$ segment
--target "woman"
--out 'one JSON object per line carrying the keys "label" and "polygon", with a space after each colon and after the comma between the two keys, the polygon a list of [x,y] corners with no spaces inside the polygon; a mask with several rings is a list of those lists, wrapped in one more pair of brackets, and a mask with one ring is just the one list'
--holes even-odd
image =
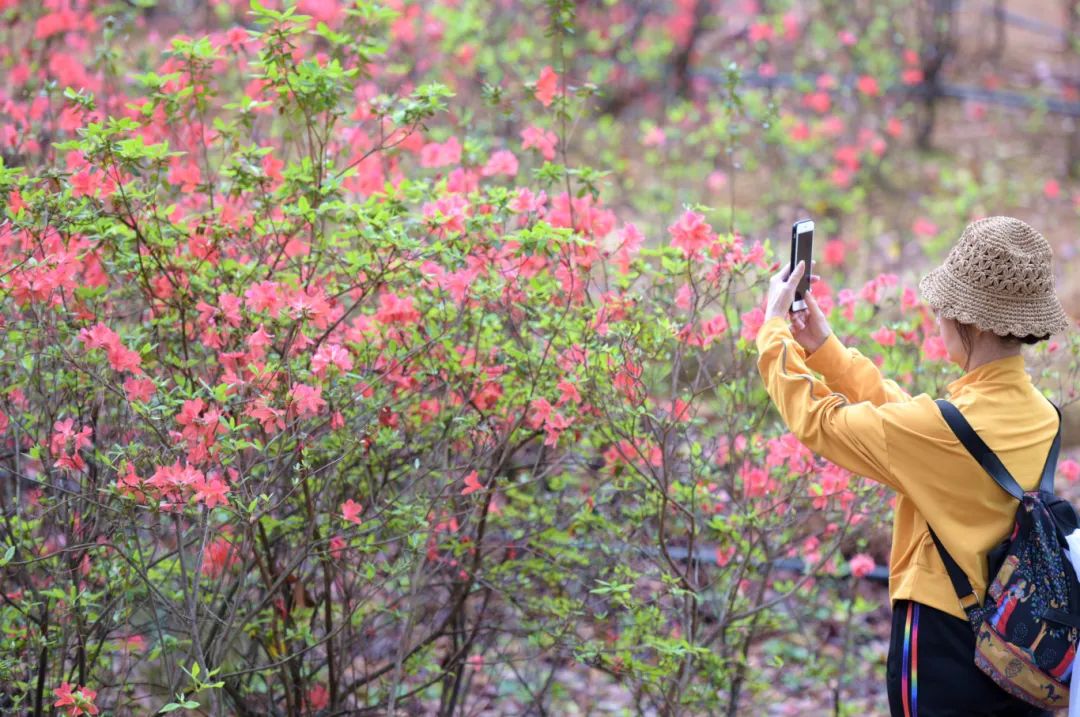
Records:
{"label": "woman", "polygon": [[[993,482],[949,428],[933,398],[925,393],[914,396],[881,375],[875,364],[855,349],[842,346],[810,292],[806,296],[808,311],[790,312],[794,291],[805,268],[801,265],[779,272],[770,282],[765,320],[757,336],[758,367],[768,392],[789,429],[812,451],[855,473],[883,483],[896,492],[888,589],[894,613],[886,676],[890,708],[893,716],[998,715],[1044,715],[1003,691],[974,665],[974,636],[927,528],[928,520],[945,547],[962,568],[982,602],[987,585],[986,552],[1008,534],[1018,503]],[[933,310],[951,361],[966,372],[947,385],[948,397],[1026,491],[1035,487],[1059,424],[1058,414],[1027,375],[1021,347],[1066,330],[1072,324],[1055,295],[1049,243],[1028,224],[1010,217],[989,217],[969,224],[941,267],[933,269],[918,283],[923,299]]]}

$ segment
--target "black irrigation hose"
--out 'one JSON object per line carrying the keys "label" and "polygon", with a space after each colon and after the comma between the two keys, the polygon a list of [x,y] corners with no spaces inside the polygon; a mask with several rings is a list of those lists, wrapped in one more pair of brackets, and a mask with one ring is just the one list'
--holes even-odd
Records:
{"label": "black irrigation hose", "polygon": [[[773,569],[806,575],[808,565],[800,558],[779,558],[772,562]],[[715,545],[695,549],[693,559],[700,563],[717,565]],[[887,566],[876,565],[863,579],[873,582],[887,584],[890,577]],[[651,558],[659,558],[661,554],[659,549],[654,547],[636,546],[621,542],[618,547],[639,554],[645,555]],[[688,548],[681,546],[670,546],[665,550],[672,559],[685,562],[691,560]],[[839,573],[819,571],[814,573],[814,577],[820,579],[846,580],[851,578],[850,573]],[[577,540],[570,543],[576,547],[584,550],[600,548],[599,543]],[[603,547],[612,548],[611,543],[605,543]]]}
{"label": "black irrigation hose", "polygon": [[[884,89],[883,93],[889,95],[906,95],[916,98],[922,98],[934,95],[1025,109],[1044,108],[1051,113],[1080,118],[1080,103],[1045,97],[1037,97],[1017,92],[990,90],[969,86],[950,84],[939,84],[934,88],[925,83],[914,85],[897,85]],[[781,74],[766,76],[756,72],[746,72],[740,75],[739,82],[752,87],[777,88],[793,88],[803,85],[814,86],[817,77],[813,75]],[[704,68],[691,71],[696,75],[715,81],[726,82],[727,72],[717,69]],[[856,79],[854,74],[842,77],[842,85],[847,87],[854,86]]]}
{"label": "black irrigation hose", "polygon": [[[773,561],[773,567],[778,570],[789,571],[804,574],[806,570],[806,563],[798,558],[781,558]],[[864,578],[869,581],[887,584],[889,577],[888,567],[876,565]],[[716,564],[715,550],[697,549],[693,555],[696,560],[703,563]],[[672,546],[667,549],[667,553],[674,559],[682,561],[689,560],[689,551],[684,547]],[[813,577],[842,580],[851,578],[850,574],[818,572]],[[658,550],[649,548],[648,552],[659,554]]]}
{"label": "black irrigation hose", "polygon": [[[1060,28],[1040,20],[1017,13],[1004,8],[999,9],[987,3],[983,3],[982,11],[984,15],[996,16],[1000,15],[1001,19],[1006,23],[1031,32],[1043,34],[1063,40],[1067,39],[1068,33]],[[965,4],[962,0],[953,0],[953,8],[956,9]]]}

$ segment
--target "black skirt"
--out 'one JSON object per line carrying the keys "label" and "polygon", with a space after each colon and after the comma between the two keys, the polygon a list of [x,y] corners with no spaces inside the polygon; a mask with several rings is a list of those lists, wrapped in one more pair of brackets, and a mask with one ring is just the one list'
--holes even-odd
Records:
{"label": "black skirt", "polygon": [[897,600],[893,607],[889,652],[887,659],[887,686],[891,717],[973,717],[977,715],[992,715],[996,717],[1050,717],[1054,713],[1029,705],[1005,692],[974,664],[975,636],[967,621],[926,605],[908,600]]}

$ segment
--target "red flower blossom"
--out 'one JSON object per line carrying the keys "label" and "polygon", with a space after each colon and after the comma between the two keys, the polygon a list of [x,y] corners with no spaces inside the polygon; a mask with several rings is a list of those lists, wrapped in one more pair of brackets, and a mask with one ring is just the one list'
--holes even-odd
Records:
{"label": "red flower blossom", "polygon": [[861,75],[857,81],[857,89],[864,94],[873,97],[878,96],[881,92],[877,79],[869,75]]}
{"label": "red flower blossom", "polygon": [[521,149],[526,150],[530,148],[535,148],[539,150],[544,159],[550,161],[555,158],[558,136],[552,130],[544,130],[535,126],[529,126],[522,130],[520,134],[522,141]]}
{"label": "red flower blossom", "polygon": [[261,166],[266,176],[275,181],[280,181],[284,178],[280,171],[284,166],[284,162],[276,157],[271,153],[264,155],[261,162]]}
{"label": "red flower blossom", "polygon": [[896,332],[886,327],[882,327],[871,334],[871,337],[880,344],[884,346],[893,346],[896,342]]}
{"label": "red flower blossom", "polygon": [[473,470],[464,478],[465,488],[461,490],[461,495],[468,495],[484,487],[479,483],[477,471]]}
{"label": "red flower blossom", "polygon": [[758,22],[750,25],[748,32],[748,37],[751,42],[757,42],[761,40],[770,40],[773,36],[773,28],[771,24],[766,22]]}
{"label": "red flower blossom", "polygon": [[195,496],[196,500],[205,503],[207,509],[211,509],[217,504],[229,505],[227,495],[230,489],[227,483],[219,476],[212,472],[208,481],[201,474],[193,484],[192,484],[196,492]]}
{"label": "red flower blossom", "polygon": [[856,577],[863,577],[871,572],[876,565],[874,559],[866,553],[860,553],[852,557],[849,561],[849,565],[852,575]]}
{"label": "red flower blossom", "polygon": [[334,365],[343,373],[351,370],[353,366],[352,358],[346,349],[337,344],[322,344],[311,359],[311,365],[313,373],[318,376],[322,376],[330,365]]}
{"label": "red flower blossom", "polygon": [[843,264],[846,256],[846,246],[843,240],[839,239],[831,239],[826,241],[823,253],[823,261],[828,266],[839,266]]}
{"label": "red flower blossom", "polygon": [[948,359],[948,352],[943,339],[939,336],[926,336],[921,346],[921,350],[924,356],[929,360],[944,361]]}
{"label": "red flower blossom", "polygon": [[912,225],[912,231],[919,236],[931,237],[937,234],[939,230],[938,226],[930,220],[923,217],[918,217]]}
{"label": "red flower blossom", "polygon": [[86,687],[73,687],[66,681],[58,688],[54,689],[54,693],[58,698],[53,706],[66,708],[67,717],[76,717],[80,715],[95,715],[99,713],[99,708],[93,704],[97,692]]}
{"label": "red flower blossom", "polygon": [[301,383],[293,384],[290,394],[293,399],[293,409],[299,416],[312,415],[317,415],[326,404],[325,400],[321,397],[322,387],[314,387]]}
{"label": "red flower blossom", "polygon": [[764,322],[764,309],[760,306],[741,314],[742,327],[740,333],[741,338],[748,342],[752,342],[756,340],[757,334]]}
{"label": "red flower blossom", "polygon": [[535,97],[546,107],[550,105],[557,90],[559,76],[549,64],[543,68],[535,86]]}
{"label": "red flower blossom", "polygon": [[518,161],[515,155],[509,150],[498,150],[492,154],[481,171],[481,174],[486,177],[502,174],[512,177],[516,175],[518,171]]}
{"label": "red flower blossom", "polygon": [[827,92],[817,91],[818,92],[808,93],[802,97],[802,105],[820,114],[828,112],[831,107],[831,98]]}
{"label": "red flower blossom", "polygon": [[363,509],[362,504],[358,503],[352,499],[347,499],[341,506],[341,511],[343,518],[347,521],[360,525],[363,521],[359,516]]}
{"label": "red flower blossom", "polygon": [[705,220],[704,216],[688,209],[677,222],[669,226],[668,231],[672,238],[671,245],[683,249],[684,255],[688,257],[697,255],[701,249],[713,242],[717,238],[712,229]]}
{"label": "red flower blossom", "polygon": [[177,157],[172,162],[170,171],[167,178],[169,183],[175,186],[179,186],[181,192],[192,192],[202,180],[199,168],[193,160],[184,161],[183,158]]}
{"label": "red flower blossom", "polygon": [[420,165],[427,168],[431,168],[456,165],[460,163],[462,148],[459,141],[456,137],[452,136],[443,143],[432,142],[425,145],[420,150]]}
{"label": "red flower blossom", "polygon": [[374,317],[380,322],[389,325],[410,325],[416,323],[420,320],[420,313],[412,306],[412,297],[400,297],[392,293],[381,293],[379,299],[380,306]]}
{"label": "red flower blossom", "polygon": [[924,72],[919,68],[905,68],[901,74],[901,79],[904,84],[911,85],[919,84],[924,78]]}
{"label": "red flower blossom", "polygon": [[285,426],[285,422],[282,417],[285,413],[283,410],[274,408],[268,405],[264,397],[259,397],[255,399],[254,405],[245,411],[245,415],[249,416],[261,422],[264,431],[268,434],[272,434],[277,430],[282,430]]}
{"label": "red flower blossom", "polygon": [[211,577],[216,577],[239,561],[239,557],[232,543],[227,537],[221,536],[208,543],[203,552],[203,557],[200,572]]}
{"label": "red flower blossom", "polygon": [[309,708],[313,711],[325,709],[329,703],[329,692],[326,686],[321,684],[317,684],[310,689],[307,694],[307,700]]}
{"label": "red flower blossom", "polygon": [[140,378],[128,377],[123,384],[128,401],[135,401],[148,402],[156,390],[156,386],[153,380],[146,378]]}

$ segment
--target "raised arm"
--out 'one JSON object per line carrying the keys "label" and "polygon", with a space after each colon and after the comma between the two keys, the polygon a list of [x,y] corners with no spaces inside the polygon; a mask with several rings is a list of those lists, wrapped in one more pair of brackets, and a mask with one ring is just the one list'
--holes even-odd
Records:
{"label": "raised arm", "polygon": [[[857,401],[815,377],[808,368],[804,359],[805,352],[791,334],[785,318],[777,316],[765,321],[757,335],[758,368],[769,394],[789,429],[805,445],[817,454],[848,470],[901,490],[889,467],[889,455],[880,409],[868,400]],[[841,346],[841,356],[848,356]]]}
{"label": "raised arm", "polygon": [[818,349],[806,357],[805,366],[821,374],[829,388],[843,394],[853,402],[869,401],[876,406],[891,402],[911,400],[912,396],[892,380],[884,378],[875,363],[853,347],[845,347],[834,334],[830,334]]}

